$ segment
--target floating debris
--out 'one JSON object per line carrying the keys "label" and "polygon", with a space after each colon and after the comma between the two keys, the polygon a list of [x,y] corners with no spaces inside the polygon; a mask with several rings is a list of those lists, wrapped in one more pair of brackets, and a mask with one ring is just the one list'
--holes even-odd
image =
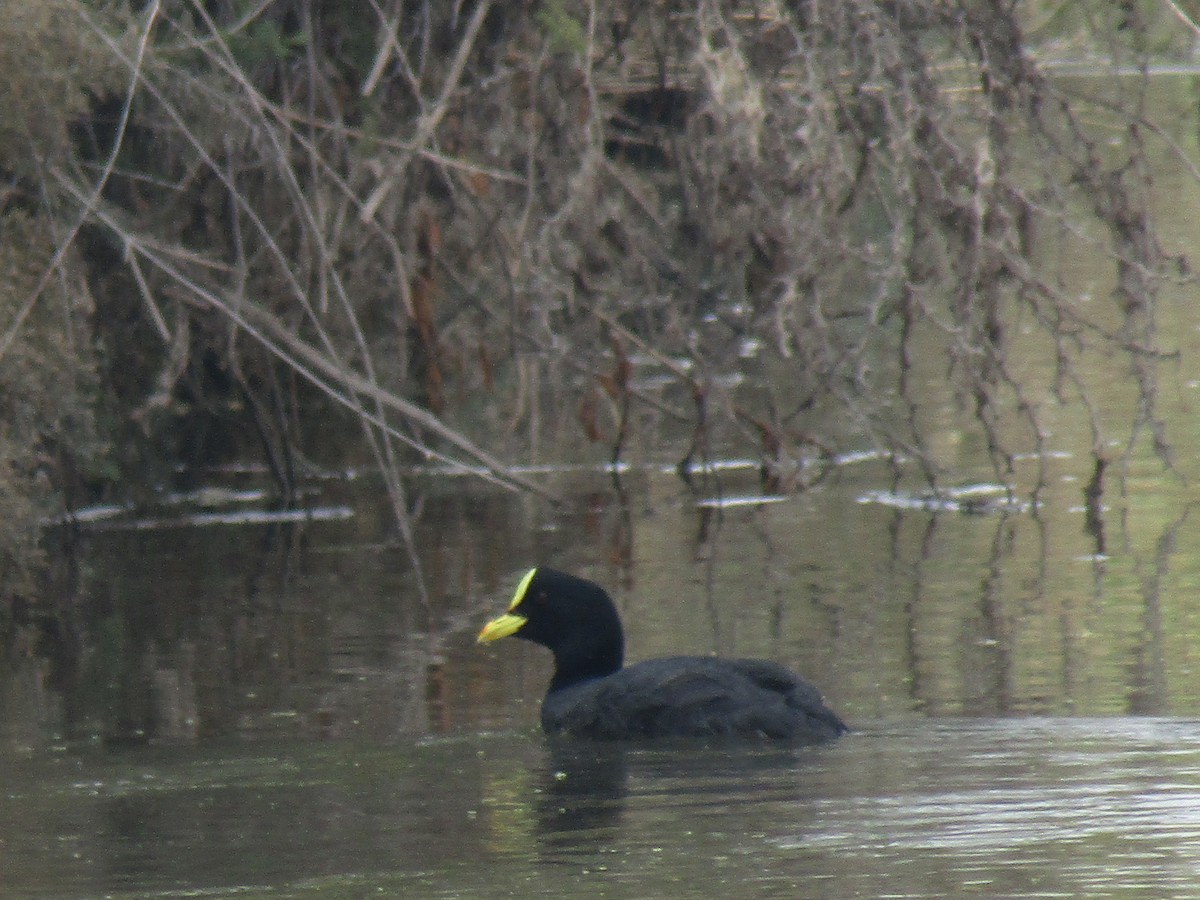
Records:
{"label": "floating debris", "polygon": [[789,498],[779,495],[742,495],[738,496],[705,498],[696,501],[695,506],[703,508],[714,508],[723,509],[737,507],[766,505],[782,502]]}
{"label": "floating debris", "polygon": [[1072,459],[1074,455],[1071,452],[1062,450],[1048,450],[1041,453],[1036,452],[1018,453],[1012,456],[1013,461],[1037,461],[1043,459],[1050,459],[1061,460]]}
{"label": "floating debris", "polygon": [[957,488],[920,492],[870,491],[858,497],[858,502],[864,504],[872,503],[899,509],[941,512],[959,512],[971,514],[1010,513],[1028,511],[1031,503],[1017,498],[1007,486],[992,484],[976,484]]}
{"label": "floating debris", "polygon": [[909,461],[907,457],[901,456],[889,451],[881,450],[865,450],[861,451],[854,451],[834,455],[830,461],[835,465],[842,466],[866,462],[883,461],[893,461],[899,464],[903,464]]}
{"label": "floating debris", "polygon": [[[656,472],[669,475],[678,473],[678,463],[653,463],[646,465],[629,464],[623,461],[615,465],[611,463],[549,463],[514,465],[505,469],[513,474],[526,475],[559,475],[585,473],[616,472],[620,474],[636,471]],[[801,457],[797,464],[808,465],[823,462],[837,466],[847,466],[866,462],[894,460],[899,463],[908,462],[906,458],[881,450],[864,450],[837,454],[827,458]],[[719,473],[758,472],[763,464],[762,458],[733,457],[692,462],[689,471],[696,473]],[[488,475],[490,471],[483,467],[457,463],[428,463],[411,467],[408,472],[415,475],[455,477]]]}
{"label": "floating debris", "polygon": [[133,512],[135,507],[127,505],[100,505],[69,511],[46,520],[46,524],[54,525],[69,524],[89,524],[115,518]]}
{"label": "floating debris", "polygon": [[163,505],[193,505],[209,508],[219,506],[262,502],[270,496],[266,489],[250,489],[238,490],[216,486],[206,486],[193,490],[168,494],[160,500]]}
{"label": "floating debris", "polygon": [[743,338],[738,345],[738,356],[743,359],[750,359],[756,357],[761,350],[763,345],[762,341],[756,338]]}
{"label": "floating debris", "polygon": [[[746,471],[757,472],[761,466],[761,460],[746,458],[735,458],[720,460],[712,460],[701,462],[693,462],[688,471],[699,474],[708,473]],[[675,474],[678,470],[678,464],[661,467],[662,474]]]}
{"label": "floating debris", "polygon": [[[188,527],[204,527],[216,525],[256,525],[311,521],[332,521],[350,519],[356,514],[350,506],[329,506],[298,509],[268,510],[234,510],[214,512],[201,512],[168,516],[152,516],[124,519],[95,515],[89,516],[90,510],[82,510],[68,516],[60,517],[59,523],[73,522],[91,524],[98,530],[152,530]],[[121,507],[118,514],[129,513],[130,509]]]}

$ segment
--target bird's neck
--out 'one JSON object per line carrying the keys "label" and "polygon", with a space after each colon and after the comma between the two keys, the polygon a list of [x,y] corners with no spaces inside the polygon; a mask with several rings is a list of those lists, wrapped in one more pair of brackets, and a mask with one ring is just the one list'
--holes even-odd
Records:
{"label": "bird's neck", "polygon": [[598,649],[588,652],[561,652],[555,654],[555,672],[549,688],[550,692],[570,687],[574,685],[613,674],[621,669],[623,664],[623,647],[619,645],[614,648]]}

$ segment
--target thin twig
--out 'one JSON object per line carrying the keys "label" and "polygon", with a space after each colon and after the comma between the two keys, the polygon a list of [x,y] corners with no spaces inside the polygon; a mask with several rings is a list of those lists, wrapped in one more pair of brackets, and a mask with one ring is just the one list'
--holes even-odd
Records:
{"label": "thin twig", "polygon": [[112,145],[103,168],[66,235],[59,239],[57,249],[39,280],[0,339],[0,360],[5,356],[51,278],[57,272],[65,257],[74,247],[79,230],[86,221],[99,199],[112,173],[127,130],[133,98],[140,80],[146,50],[162,0],[153,0],[145,15],[145,25],[137,45],[137,51],[130,63],[131,73]]}

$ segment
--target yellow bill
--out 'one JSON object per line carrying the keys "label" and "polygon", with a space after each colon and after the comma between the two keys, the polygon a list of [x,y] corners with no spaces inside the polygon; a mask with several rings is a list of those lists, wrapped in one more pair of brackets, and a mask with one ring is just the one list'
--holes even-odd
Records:
{"label": "yellow bill", "polygon": [[538,569],[533,568],[519,582],[506,614],[489,621],[483,628],[477,638],[477,643],[488,643],[513,634],[526,624],[527,618],[514,612],[523,600],[528,588]]}
{"label": "yellow bill", "polygon": [[488,643],[513,634],[526,624],[527,620],[524,616],[507,613],[488,622],[479,633],[476,643]]}

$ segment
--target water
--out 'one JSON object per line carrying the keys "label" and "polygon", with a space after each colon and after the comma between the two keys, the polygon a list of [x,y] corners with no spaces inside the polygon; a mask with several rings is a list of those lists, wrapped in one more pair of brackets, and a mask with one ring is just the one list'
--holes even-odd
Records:
{"label": "water", "polygon": [[[76,552],[76,604],[68,604],[55,639],[43,633],[10,659],[0,704],[0,864],[5,896],[591,896],[914,897],[1191,896],[1200,880],[1200,701],[1194,692],[1196,549],[1185,503],[1169,480],[1145,481],[1129,499],[1156,514],[1103,514],[1106,553],[1077,505],[1071,458],[1063,456],[1040,507],[962,505],[963,499],[998,496],[977,476],[932,504],[885,487],[882,465],[864,455],[810,493],[753,504],[754,474],[732,463],[699,495],[654,468],[628,471],[620,494],[601,470],[544,474],[569,503],[561,509],[464,480],[416,479],[429,597],[422,601],[403,550],[372,508],[370,483],[325,486],[316,507],[354,513],[273,523],[225,512],[163,528],[171,510],[82,527]],[[550,663],[542,649],[513,639],[481,649],[473,641],[481,622],[504,607],[520,573],[544,559],[609,585],[628,628],[629,657],[712,652],[777,658],[818,683],[856,732],[833,746],[793,750],[752,745],[566,746],[547,744],[536,724]]]}
{"label": "water", "polygon": [[1193,896],[1200,873],[1200,722],[1175,718],[971,720],[873,725],[830,747],[800,749],[615,746],[555,748],[534,734],[476,735],[388,746],[309,742],[139,749],[122,753],[70,752],[5,761],[3,869],[6,896],[533,896],[579,896],[922,897]]}

